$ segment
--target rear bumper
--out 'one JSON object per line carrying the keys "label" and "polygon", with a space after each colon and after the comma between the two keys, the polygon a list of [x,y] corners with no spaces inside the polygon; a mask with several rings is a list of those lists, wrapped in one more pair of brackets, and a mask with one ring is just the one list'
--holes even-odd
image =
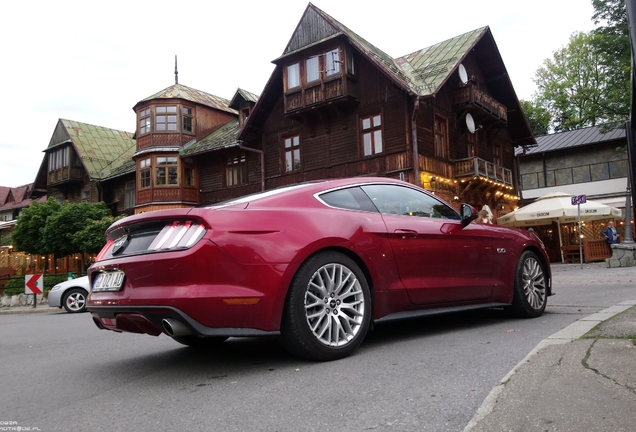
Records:
{"label": "rear bumper", "polygon": [[[284,264],[245,264],[237,261],[210,242],[202,241],[193,248],[185,251],[165,252],[115,258],[98,262],[88,270],[92,282],[100,272],[120,271],[125,274],[122,288],[117,291],[93,291],[88,298],[87,309],[96,316],[102,327],[117,331],[127,331],[150,334],[162,332],[161,320],[168,317],[178,318],[193,329],[195,334],[227,336],[235,329],[250,329],[251,333],[262,331],[266,333],[279,330],[288,282],[285,275],[288,266]],[[110,325],[106,319],[115,319],[117,314],[122,314],[121,320],[128,320],[130,325]],[[139,316],[126,318],[126,313]],[[220,329],[218,335],[211,329]],[[140,324],[147,321],[151,324]]]}
{"label": "rear bumper", "polygon": [[89,308],[94,322],[98,328],[118,332],[122,332],[146,334],[157,336],[163,333],[173,336],[166,328],[164,320],[171,322],[177,322],[184,325],[192,335],[207,337],[216,336],[232,337],[276,335],[279,331],[267,331],[251,328],[214,328],[205,326],[183,312],[176,308],[151,306],[145,307],[93,307]]}

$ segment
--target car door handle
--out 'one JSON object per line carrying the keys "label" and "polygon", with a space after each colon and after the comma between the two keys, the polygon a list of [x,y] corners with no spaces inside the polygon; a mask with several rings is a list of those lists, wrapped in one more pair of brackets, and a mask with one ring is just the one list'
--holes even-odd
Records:
{"label": "car door handle", "polygon": [[418,234],[417,231],[406,229],[396,229],[394,232],[395,234],[403,239],[411,238],[416,239]]}

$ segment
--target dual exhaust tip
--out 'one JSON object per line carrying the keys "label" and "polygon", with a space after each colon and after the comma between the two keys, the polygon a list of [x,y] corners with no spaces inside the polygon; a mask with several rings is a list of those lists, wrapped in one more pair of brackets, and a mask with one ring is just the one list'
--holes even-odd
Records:
{"label": "dual exhaust tip", "polygon": [[161,321],[164,332],[171,337],[178,337],[191,335],[193,334],[192,330],[184,324],[176,319],[170,318],[165,318]]}

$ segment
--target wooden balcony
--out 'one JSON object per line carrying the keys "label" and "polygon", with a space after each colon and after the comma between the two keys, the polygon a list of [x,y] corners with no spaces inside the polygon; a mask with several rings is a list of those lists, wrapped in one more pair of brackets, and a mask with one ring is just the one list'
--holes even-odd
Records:
{"label": "wooden balcony", "polygon": [[453,106],[460,107],[472,106],[479,109],[479,111],[491,119],[498,122],[507,123],[507,107],[474,86],[469,85],[453,91]]}
{"label": "wooden balcony", "polygon": [[479,177],[484,178],[512,187],[512,170],[499,166],[480,158],[475,158],[455,160],[455,178],[458,179],[472,177]]}
{"label": "wooden balcony", "polygon": [[47,182],[49,186],[67,182],[82,182],[84,177],[83,170],[81,167],[65,167],[60,169],[48,172],[47,178]]}
{"label": "wooden balcony", "polygon": [[319,81],[307,84],[300,88],[293,90],[287,92],[284,97],[285,105],[285,114],[291,115],[314,109],[319,109],[322,105],[345,104],[357,104],[356,86],[355,81],[344,75],[334,79]]}

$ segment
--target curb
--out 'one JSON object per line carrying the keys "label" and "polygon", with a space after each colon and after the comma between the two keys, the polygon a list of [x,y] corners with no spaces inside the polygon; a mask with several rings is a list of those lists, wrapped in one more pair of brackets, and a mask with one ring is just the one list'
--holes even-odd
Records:
{"label": "curb", "polygon": [[31,306],[11,307],[6,307],[0,308],[0,315],[30,314],[34,313],[38,313],[55,312],[61,310],[58,308],[54,308],[47,305],[47,306],[42,305],[35,308]]}
{"label": "curb", "polygon": [[523,359],[507,374],[502,378],[500,382],[487,396],[482,404],[478,409],[462,432],[468,432],[492,412],[499,396],[503,391],[506,384],[521,366],[529,361],[531,357],[535,355],[544,348],[553,345],[565,344],[582,337],[599,324],[627,310],[636,305],[636,300],[628,300],[583,318],[543,340]]}

